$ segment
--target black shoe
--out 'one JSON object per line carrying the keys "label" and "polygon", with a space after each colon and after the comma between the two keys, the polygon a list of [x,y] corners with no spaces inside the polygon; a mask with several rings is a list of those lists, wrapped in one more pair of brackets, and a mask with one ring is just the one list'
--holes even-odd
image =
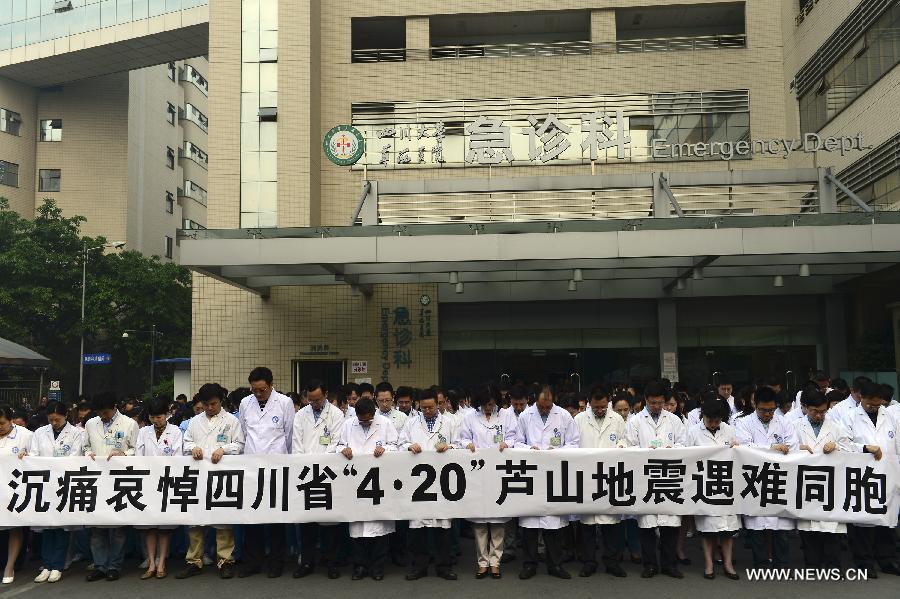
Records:
{"label": "black shoe", "polygon": [[498,570],[497,572],[493,572],[492,570],[491,575],[492,579],[501,579],[502,577],[502,572]]}
{"label": "black shoe", "polygon": [[106,578],[106,573],[100,570],[96,569],[87,574],[86,579],[87,582],[93,582],[101,580]]}
{"label": "black shoe", "polygon": [[597,570],[597,565],[590,563],[584,565],[579,573],[579,577],[589,577],[593,575]]}
{"label": "black shoe", "polygon": [[424,571],[417,571],[406,574],[405,579],[408,581],[413,581],[427,576],[427,573]]}
{"label": "black shoe", "polygon": [[556,567],[554,568],[548,568],[548,575],[555,577],[562,579],[572,579],[571,574],[562,567]]}
{"label": "black shoe", "polygon": [[177,573],[175,577],[177,579],[184,579],[192,577],[198,575],[202,573],[202,568],[194,564],[188,564],[185,569]]}
{"label": "black shoe", "polygon": [[301,564],[293,571],[292,577],[296,579],[303,578],[313,573],[314,567],[310,564]]}
{"label": "black shoe", "polygon": [[508,553],[504,553],[501,558],[501,563],[508,563],[516,560],[516,556],[514,554]]}
{"label": "black shoe", "polygon": [[655,576],[658,572],[657,568],[649,566],[645,566],[641,574],[641,578],[651,578]]}
{"label": "black shoe", "polygon": [[726,571],[725,573],[724,573],[726,577],[732,580],[738,580],[741,578],[740,577],[737,572],[732,572],[730,573]]}
{"label": "black shoe", "polygon": [[691,565],[692,563],[691,559],[689,558],[678,558],[677,560],[680,565]]}
{"label": "black shoe", "polygon": [[622,578],[627,577],[627,573],[622,567],[617,564],[610,566],[605,567],[605,572],[615,577],[620,577]]}
{"label": "black shoe", "polygon": [[366,577],[367,573],[364,568],[354,568],[353,573],[351,579],[354,580],[361,580]]}
{"label": "black shoe", "polygon": [[703,577],[710,580],[715,579],[716,576],[714,571],[710,573],[708,573],[704,572]]}
{"label": "black shoe", "polygon": [[238,578],[245,578],[253,576],[261,572],[261,568],[247,565],[243,565],[239,570],[238,574]]}
{"label": "black shoe", "polygon": [[119,572],[116,570],[109,570],[106,574],[106,581],[115,581],[119,580],[120,576]]}
{"label": "black shoe", "polygon": [[447,571],[437,572],[437,576],[445,580],[457,580],[458,578],[457,574],[451,570],[445,570]]}
{"label": "black shoe", "polygon": [[489,570],[485,569],[487,570],[481,571],[476,571],[475,576],[476,579],[483,579],[487,577],[489,573]]}
{"label": "black shoe", "polygon": [[900,576],[900,566],[895,562],[888,562],[880,565],[882,572],[886,573]]}
{"label": "black shoe", "polygon": [[224,562],[219,571],[219,575],[221,579],[232,579],[235,574],[235,566],[233,562]]}
{"label": "black shoe", "polygon": [[667,576],[678,579],[684,579],[684,574],[676,568],[662,568],[661,573]]}
{"label": "black shoe", "polygon": [[267,569],[267,578],[278,578],[282,576],[283,572],[283,566],[280,564],[272,564]]}
{"label": "black shoe", "polygon": [[334,567],[329,567],[327,573],[327,577],[332,580],[335,579],[339,578],[341,575],[339,569]]}
{"label": "black shoe", "polygon": [[532,567],[525,567],[519,574],[519,579],[526,580],[534,577],[536,573],[536,568]]}
{"label": "black shoe", "polygon": [[377,574],[372,574],[371,578],[375,581],[381,581],[385,578],[383,573],[375,573]]}

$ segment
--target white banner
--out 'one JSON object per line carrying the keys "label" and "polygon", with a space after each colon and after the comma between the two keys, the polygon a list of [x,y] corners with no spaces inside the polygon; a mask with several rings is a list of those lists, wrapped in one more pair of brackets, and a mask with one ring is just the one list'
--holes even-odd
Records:
{"label": "white banner", "polygon": [[616,514],[767,515],[897,526],[900,468],[895,455],[876,461],[870,454],[811,455],[805,452],[788,454],[744,448],[684,448],[680,449],[482,450],[473,453],[463,450],[433,453],[390,452],[377,459],[373,456],[305,455],[225,456],[218,465],[185,457],[91,459],[87,458],[0,458],[0,468],[7,483],[0,486],[0,526],[239,524],[274,522],[392,520],[612,513]]}

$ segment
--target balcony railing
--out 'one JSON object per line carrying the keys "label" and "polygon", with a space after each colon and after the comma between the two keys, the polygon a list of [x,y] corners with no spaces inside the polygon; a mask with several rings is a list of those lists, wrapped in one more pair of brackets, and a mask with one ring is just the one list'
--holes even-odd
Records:
{"label": "balcony railing", "polygon": [[746,34],[731,35],[656,38],[625,40],[592,43],[588,41],[488,45],[438,46],[425,49],[380,49],[352,50],[351,57],[353,63],[399,62],[418,60],[445,60],[479,58],[514,58],[603,55],[623,53],[691,51],[746,48]]}

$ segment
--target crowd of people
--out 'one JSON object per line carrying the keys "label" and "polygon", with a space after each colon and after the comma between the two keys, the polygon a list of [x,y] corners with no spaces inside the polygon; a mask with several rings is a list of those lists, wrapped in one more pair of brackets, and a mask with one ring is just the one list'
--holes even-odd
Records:
{"label": "crowd of people", "polygon": [[[819,372],[794,394],[772,379],[736,391],[724,380],[695,394],[666,380],[647,383],[640,391],[628,385],[597,385],[584,392],[540,384],[482,384],[470,389],[393,387],[389,382],[344,385],[331,390],[321,381],[309,381],[300,394],[275,391],[272,371],[262,366],[249,373],[248,386],[230,392],[215,382],[204,384],[190,402],[186,396],[121,401],[107,392],[73,405],[43,401],[35,409],[16,410],[0,405],[0,453],[48,457],[187,456],[216,463],[238,454],[304,454],[381,455],[389,451],[433,452],[520,448],[668,448],[698,446],[747,446],[787,453],[859,452],[876,459],[900,460],[900,409],[892,388],[859,376],[851,384]],[[737,537],[750,548],[754,568],[789,566],[789,536],[799,533],[806,568],[841,568],[843,548],[848,547],[853,564],[875,578],[879,571],[900,576],[895,528],[762,516],[587,515],[505,518],[486,513],[482,518],[320,523],[161,527],[9,528],[3,584],[11,584],[29,554],[42,562],[35,582],[57,582],[74,561],[89,560],[87,581],[119,580],[127,552],[143,557],[141,579],[166,578],[170,556],[185,560],[175,577],[190,578],[215,565],[221,578],[282,575],[289,556],[297,556],[293,577],[302,579],[320,568],[334,580],[349,561],[353,579],[383,579],[388,559],[407,568],[406,580],[422,579],[433,565],[437,577],[456,580],[461,535],[474,537],[474,577],[502,578],[502,565],[520,560],[519,579],[530,579],[543,561],[549,575],[568,580],[565,562],[580,561],[579,577],[590,577],[602,567],[609,576],[626,577],[623,560],[642,565],[641,577],[683,577],[681,566],[691,565],[684,548],[690,539],[701,539],[704,577],[715,578],[717,570],[732,580],[741,578],[734,566],[733,545]]]}

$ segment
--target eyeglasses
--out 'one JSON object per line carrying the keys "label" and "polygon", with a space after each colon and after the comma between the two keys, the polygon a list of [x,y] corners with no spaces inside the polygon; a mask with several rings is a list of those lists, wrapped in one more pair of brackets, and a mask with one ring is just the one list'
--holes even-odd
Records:
{"label": "eyeglasses", "polygon": [[770,414],[775,412],[776,408],[767,409],[763,408],[757,408],[757,412]]}
{"label": "eyeglasses", "polygon": [[251,389],[251,393],[255,396],[260,396],[268,392],[270,388],[267,385],[265,388],[259,389],[253,388],[255,389]]}

